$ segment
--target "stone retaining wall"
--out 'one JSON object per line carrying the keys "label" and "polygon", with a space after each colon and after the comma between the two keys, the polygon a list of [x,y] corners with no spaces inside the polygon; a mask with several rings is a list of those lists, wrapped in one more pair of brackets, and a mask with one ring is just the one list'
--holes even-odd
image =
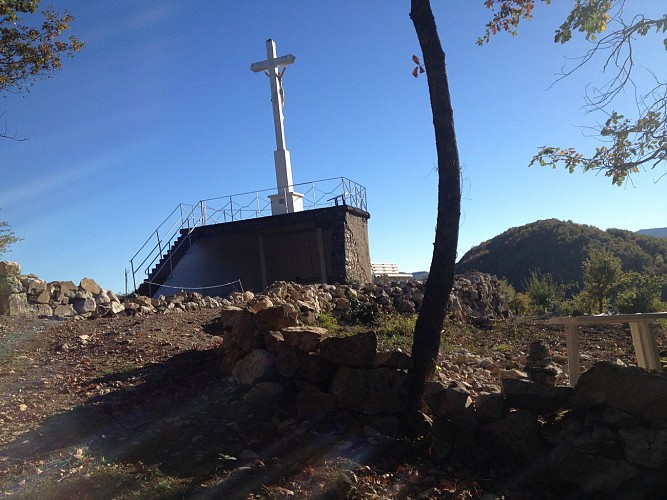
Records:
{"label": "stone retaining wall", "polygon": [[0,265],[0,314],[15,316],[34,316],[63,318],[68,317],[79,317],[83,318],[111,314],[117,314],[125,309],[118,298],[113,292],[104,290],[92,279],[85,278],[77,285],[70,281],[61,281],[47,282],[31,274],[25,275],[20,274],[21,267],[17,262],[3,261]]}
{"label": "stone retaining wall", "polygon": [[[299,310],[304,322],[313,322],[318,315],[325,313],[342,316],[352,307],[354,301],[387,310],[395,310],[401,313],[419,313],[423,299],[424,283],[419,281],[403,283],[352,285],[302,285],[278,281],[261,293],[235,292],[225,298],[215,297],[205,297],[195,292],[181,292],[170,296],[154,298],[132,294],[122,299],[109,290],[103,290],[93,279],[85,278],[77,285],[70,281],[47,282],[31,274],[22,275],[20,266],[17,262],[1,261],[0,266],[0,314],[15,316],[22,315],[64,318],[69,317],[85,318],[98,317],[123,313],[129,314],[174,313],[201,308],[216,308],[225,305],[253,305],[262,301],[274,304],[289,304]],[[510,316],[510,312],[503,298],[499,280],[491,275],[473,272],[456,277],[448,308],[450,317],[461,322],[470,321],[486,321]]]}
{"label": "stone retaining wall", "polygon": [[628,498],[657,498],[667,489],[667,376],[650,373],[635,367],[624,368],[612,363],[600,362],[582,375],[576,388],[554,385],[555,377],[550,372],[550,353],[545,345],[531,344],[524,371],[513,370],[503,373],[498,381],[501,391],[472,393],[461,381],[440,381],[427,384],[424,396],[430,412],[417,419],[406,413],[409,393],[408,370],[414,365],[411,357],[399,350],[379,351],[375,332],[370,331],[347,337],[333,337],[323,328],[299,325],[300,311],[289,303],[274,305],[268,299],[262,298],[243,307],[224,305],[221,314],[222,340],[218,360],[219,367],[247,389],[245,398],[281,402],[293,397],[294,410],[304,419],[336,418],[337,411],[351,411],[365,415],[370,424],[379,427],[368,431],[377,439],[390,439],[386,434],[398,431],[401,422],[416,421],[420,433],[431,440],[433,450],[439,458],[454,461],[491,475],[499,472],[516,478],[516,489],[508,497],[533,498],[530,492],[550,491],[569,498],[625,492]]}

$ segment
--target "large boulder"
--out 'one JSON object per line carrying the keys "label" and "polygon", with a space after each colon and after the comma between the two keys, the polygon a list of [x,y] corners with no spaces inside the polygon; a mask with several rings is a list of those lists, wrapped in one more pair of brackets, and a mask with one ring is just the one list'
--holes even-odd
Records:
{"label": "large boulder", "polygon": [[377,353],[377,334],[373,331],[362,333],[348,337],[331,337],[324,340],[320,344],[320,353],[323,358],[336,364],[357,367],[372,366],[375,360]]}
{"label": "large boulder", "polygon": [[542,443],[539,433],[539,424],[535,416],[526,410],[519,410],[510,413],[501,419],[489,424],[484,427],[484,431],[494,438],[495,442],[500,445],[500,455],[511,461],[521,463],[528,463],[537,459],[542,454]]}
{"label": "large boulder", "polygon": [[20,279],[16,276],[9,275],[11,276],[0,276],[0,295],[4,295],[17,294],[23,292],[23,285]]}
{"label": "large boulder", "polygon": [[19,263],[12,261],[0,261],[0,277],[12,276],[16,276],[20,275],[21,268]]}
{"label": "large boulder", "polygon": [[21,280],[23,284],[24,291],[30,296],[37,296],[46,291],[47,289],[47,284],[45,281],[31,275],[25,277]]}
{"label": "large boulder", "polygon": [[319,384],[323,386],[328,387],[336,371],[336,365],[325,359],[321,356],[315,353],[307,353],[297,350],[297,354],[300,366],[296,375],[298,378]]}
{"label": "large boulder", "polygon": [[557,412],[566,406],[574,390],[570,387],[561,386],[555,387],[535,383],[530,381],[514,378],[504,378],[502,381],[502,390],[505,397],[505,401],[507,406],[520,409],[526,409],[541,414],[551,414]]}
{"label": "large boulder", "polygon": [[318,420],[330,413],[335,408],[335,397],[312,386],[304,386],[299,391],[296,398],[296,408],[300,417],[308,419]]}
{"label": "large boulder", "polygon": [[83,278],[80,282],[79,288],[83,289],[83,290],[91,292],[93,295],[98,294],[102,291],[101,287],[93,279],[87,278]]}
{"label": "large boulder", "polygon": [[667,429],[654,429],[633,428],[618,431],[625,458],[632,463],[653,468],[663,468],[667,467]]}
{"label": "large boulder", "polygon": [[414,365],[413,358],[399,349],[395,350],[378,352],[373,364],[374,367],[381,367],[383,366],[391,368],[410,370]]}
{"label": "large boulder", "polygon": [[[549,476],[557,481],[574,484],[586,492],[600,494],[604,493],[609,494],[615,492],[622,483],[636,476],[639,472],[638,468],[624,460],[610,458],[581,452],[571,447],[564,446],[555,449],[546,459],[546,463],[549,468]],[[645,498],[640,495],[634,498]],[[595,498],[608,498],[595,496]]]}
{"label": "large boulder", "polygon": [[644,420],[667,420],[667,377],[661,374],[647,373],[644,369],[635,367],[621,367],[609,362],[599,362],[590,369],[582,374],[575,388],[571,401],[571,406],[591,406],[604,405],[622,410],[634,416]]}
{"label": "large boulder", "polygon": [[71,317],[76,316],[76,312],[71,304],[62,304],[56,306],[53,311],[53,315],[59,318]]}
{"label": "large boulder", "polygon": [[288,377],[293,377],[300,367],[299,359],[296,347],[289,345],[284,341],[276,344],[275,354],[276,356],[275,362],[278,373],[283,376]]}
{"label": "large boulder", "polygon": [[221,321],[220,326],[222,330],[224,340],[223,345],[232,343],[238,346],[245,351],[250,351],[253,346],[253,338],[255,331],[252,313],[246,309],[234,306],[227,305],[222,307],[221,314]]}
{"label": "large boulder", "polygon": [[462,386],[456,382],[452,382],[447,386],[438,382],[431,382],[426,384],[424,391],[424,399],[431,410],[434,416],[448,420],[464,429],[471,431],[474,427],[475,423],[475,415],[472,397],[468,391]]}
{"label": "large boulder", "polygon": [[299,322],[298,317],[298,313],[283,305],[277,305],[263,309],[254,314],[254,322],[258,329],[262,331],[279,331],[289,327],[298,326]]}
{"label": "large boulder", "polygon": [[337,407],[356,411],[368,414],[374,414],[384,412],[394,413],[404,411],[408,402],[408,377],[406,373],[388,368],[353,368],[342,365],[337,371],[331,383],[331,394],[335,396]]}
{"label": "large boulder", "polygon": [[97,304],[93,298],[75,298],[71,299],[71,303],[75,311],[79,314],[83,314],[95,312],[97,308]]}
{"label": "large boulder", "polygon": [[30,304],[30,308],[32,316],[45,317],[53,317],[53,311],[51,307],[47,304],[38,303],[36,304]]}
{"label": "large boulder", "polygon": [[497,393],[480,393],[475,400],[475,406],[477,418],[481,423],[487,423],[501,419],[505,413],[505,404],[503,394],[495,392]]}
{"label": "large boulder", "polygon": [[295,347],[304,352],[312,352],[316,351],[322,338],[326,335],[327,331],[325,328],[310,326],[294,326],[281,329],[281,332],[286,342],[290,345]]}
{"label": "large boulder", "polygon": [[248,385],[264,380],[269,379],[276,374],[275,356],[267,351],[263,350],[255,350],[236,363],[232,371],[232,375],[239,384]]}
{"label": "large boulder", "polygon": [[22,293],[15,293],[17,294],[4,295],[0,295],[0,314],[12,316],[24,316],[32,314],[32,310],[29,305],[26,294]]}

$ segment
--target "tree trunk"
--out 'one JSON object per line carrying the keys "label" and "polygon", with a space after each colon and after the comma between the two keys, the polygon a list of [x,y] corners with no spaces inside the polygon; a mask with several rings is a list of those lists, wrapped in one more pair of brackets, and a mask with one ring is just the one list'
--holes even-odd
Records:
{"label": "tree trunk", "polygon": [[411,16],[422,52],[428,83],[434,127],[438,164],[438,197],[437,220],[433,255],[428,279],[426,283],[423,302],[416,324],[412,349],[412,356],[415,364],[410,373],[411,380],[410,407],[415,410],[420,407],[424,384],[434,376],[447,304],[454,280],[454,270],[458,240],[461,196],[460,181],[460,167],[447,74],[445,64],[445,59],[429,0],[411,0]]}

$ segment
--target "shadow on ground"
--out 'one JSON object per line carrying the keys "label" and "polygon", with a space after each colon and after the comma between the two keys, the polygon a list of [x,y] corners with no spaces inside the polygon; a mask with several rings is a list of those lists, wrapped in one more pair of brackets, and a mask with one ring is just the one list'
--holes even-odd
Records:
{"label": "shadow on ground", "polygon": [[48,418],[36,429],[0,450],[0,457],[30,462],[39,462],[60,451],[77,446],[85,447],[86,453],[109,462],[139,464],[159,471],[166,476],[182,478],[193,486],[214,475],[218,478],[213,488],[191,492],[191,496],[240,497],[296,472],[307,463],[330,456],[347,456],[362,461],[382,455],[382,446],[358,440],[359,422],[352,418],[318,426],[317,430],[292,418],[293,396],[288,389],[278,403],[265,399],[244,397],[244,391],[230,378],[222,376],[215,366],[216,350],[192,351],[179,354],[163,362],[112,374],[90,381],[88,385],[113,389],[109,393],[92,397],[74,409]]}

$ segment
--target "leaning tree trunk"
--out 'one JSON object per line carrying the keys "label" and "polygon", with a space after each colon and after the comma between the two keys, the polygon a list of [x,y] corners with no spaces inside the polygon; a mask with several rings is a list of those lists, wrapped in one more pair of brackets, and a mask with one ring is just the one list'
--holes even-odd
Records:
{"label": "leaning tree trunk", "polygon": [[419,409],[424,383],[432,379],[434,375],[448,299],[453,285],[459,227],[461,194],[460,185],[460,165],[455,133],[452,108],[445,64],[445,59],[429,0],[411,0],[411,16],[419,41],[427,77],[433,118],[438,164],[438,197],[437,220],[433,255],[428,279],[426,283],[423,302],[416,324],[412,349],[414,367],[410,372],[411,393],[411,409]]}

